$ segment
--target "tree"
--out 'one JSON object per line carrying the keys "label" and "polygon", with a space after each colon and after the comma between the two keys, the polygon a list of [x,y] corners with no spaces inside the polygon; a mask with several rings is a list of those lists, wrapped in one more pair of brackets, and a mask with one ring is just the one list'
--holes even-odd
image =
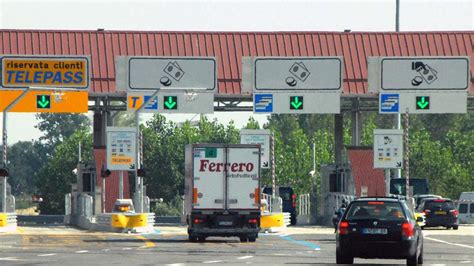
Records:
{"label": "tree", "polygon": [[10,147],[9,156],[9,165],[10,174],[9,183],[11,186],[13,195],[31,194],[35,192],[34,180],[38,172],[46,163],[47,159],[43,154],[44,147],[38,141],[20,141]]}
{"label": "tree", "polygon": [[79,143],[81,143],[83,152],[82,157],[83,160],[92,160],[92,134],[85,130],[80,130],[65,138],[63,142],[57,145],[54,150],[53,155],[48,161],[45,167],[41,169],[35,181],[39,195],[45,200],[39,206],[40,210],[42,214],[60,214],[64,213],[64,195],[71,192],[71,184],[76,182],[76,177],[72,170],[76,168],[79,160],[77,151]]}
{"label": "tree", "polygon": [[90,121],[85,115],[79,114],[59,114],[41,113],[36,115],[36,119],[40,121],[36,127],[44,134],[41,138],[40,136],[40,141],[44,141],[54,150],[54,146],[65,140],[67,138],[72,135],[77,131],[85,129],[90,127]]}

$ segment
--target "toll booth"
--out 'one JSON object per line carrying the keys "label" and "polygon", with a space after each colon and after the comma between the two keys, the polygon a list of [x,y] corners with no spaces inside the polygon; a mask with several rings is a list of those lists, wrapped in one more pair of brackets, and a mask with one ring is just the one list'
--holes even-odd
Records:
{"label": "toll booth", "polygon": [[[72,189],[71,194],[70,205],[71,214],[77,214],[81,212],[87,213],[93,215],[101,213],[103,200],[102,199],[102,191],[101,187],[97,185],[96,167],[94,162],[79,162],[77,166],[76,180],[76,184],[72,184]],[[79,211],[78,205],[80,205],[81,198],[87,198],[91,199],[91,203],[86,204],[80,208],[84,211]]]}
{"label": "toll booth", "polygon": [[316,223],[323,225],[331,225],[334,213],[340,206],[344,200],[350,202],[355,196],[355,190],[354,181],[350,165],[346,163],[342,164],[337,164],[321,165],[321,184],[319,190],[317,204],[317,212]]}

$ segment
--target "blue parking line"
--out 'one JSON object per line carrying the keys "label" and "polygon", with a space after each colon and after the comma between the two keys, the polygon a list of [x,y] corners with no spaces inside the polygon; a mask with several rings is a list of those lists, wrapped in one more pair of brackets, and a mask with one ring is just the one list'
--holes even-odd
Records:
{"label": "blue parking line", "polygon": [[316,244],[301,240],[296,240],[289,236],[281,236],[279,237],[285,240],[289,241],[293,243],[305,246],[313,250],[321,250],[320,246],[316,245]]}

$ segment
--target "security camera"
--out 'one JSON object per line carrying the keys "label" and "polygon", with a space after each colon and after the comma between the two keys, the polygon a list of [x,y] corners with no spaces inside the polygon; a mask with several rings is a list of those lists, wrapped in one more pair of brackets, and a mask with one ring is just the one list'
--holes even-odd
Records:
{"label": "security camera", "polygon": [[76,169],[78,168],[76,168],[72,170],[72,173],[75,175],[77,175],[78,170]]}
{"label": "security camera", "polygon": [[313,170],[308,173],[311,177],[315,177],[314,176],[316,172]]}

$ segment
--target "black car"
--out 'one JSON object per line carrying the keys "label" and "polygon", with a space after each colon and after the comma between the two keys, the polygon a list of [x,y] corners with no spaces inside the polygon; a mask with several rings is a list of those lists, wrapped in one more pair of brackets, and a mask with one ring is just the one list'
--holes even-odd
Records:
{"label": "black car", "polygon": [[[279,188],[278,186],[279,195],[282,199],[282,211],[285,212],[290,213],[290,218],[291,225],[295,225],[297,223],[296,204],[296,195],[291,187],[287,186],[280,186]],[[264,187],[263,192],[264,193],[270,195],[272,195],[272,187]]]}
{"label": "black car", "polygon": [[418,212],[423,212],[425,215],[425,227],[433,227],[442,226],[448,228],[446,229],[452,228],[457,231],[459,225],[458,220],[458,212],[453,201],[449,199],[443,198],[429,198],[421,201],[420,205],[418,208]]}
{"label": "black car", "polygon": [[407,259],[407,265],[415,265],[423,263],[423,236],[421,228],[417,224],[413,214],[409,209],[405,201],[397,198],[387,198],[360,198],[351,202],[339,223],[336,238],[336,262],[339,264],[353,264],[354,257],[367,258],[398,259]]}

